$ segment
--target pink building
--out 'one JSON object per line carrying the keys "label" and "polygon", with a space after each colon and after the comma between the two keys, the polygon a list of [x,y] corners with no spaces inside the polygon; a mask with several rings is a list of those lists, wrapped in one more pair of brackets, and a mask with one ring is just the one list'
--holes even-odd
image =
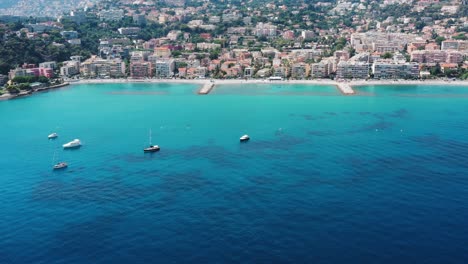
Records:
{"label": "pink building", "polygon": [[152,77],[153,67],[152,69],[152,64],[149,62],[132,62],[130,65],[130,74],[132,78],[145,78]]}
{"label": "pink building", "polygon": [[440,46],[435,43],[427,43],[429,44],[425,45],[425,50],[432,50],[432,51],[436,50],[440,50]]}
{"label": "pink building", "polygon": [[285,31],[283,33],[283,37],[284,39],[293,40],[294,38],[294,32],[290,30]]}
{"label": "pink building", "polygon": [[447,52],[447,60],[446,62],[450,64],[457,64],[463,62],[463,54],[461,52],[455,51],[451,51]]}
{"label": "pink building", "polygon": [[41,73],[40,68],[29,68],[29,71],[33,73],[34,75],[34,76],[38,77],[39,76],[43,76],[39,73]]}
{"label": "pink building", "polygon": [[183,67],[182,68],[178,68],[179,76],[180,77],[185,77],[187,74],[187,68]]}
{"label": "pink building", "polygon": [[423,49],[426,45],[426,42],[412,42],[414,43],[410,43],[407,47],[407,52],[410,53],[414,51]]}
{"label": "pink building", "polygon": [[437,50],[431,51],[433,50],[416,50],[418,51],[413,51],[411,54],[411,61],[415,62],[424,63],[439,63],[446,62],[447,56],[446,52],[445,51]]}
{"label": "pink building", "polygon": [[341,60],[345,60],[345,61],[349,60],[350,56],[349,52],[344,50],[338,50],[340,51],[335,51],[334,56],[337,59]]}
{"label": "pink building", "polygon": [[43,76],[47,78],[53,78],[54,76],[54,72],[52,68],[38,68],[39,72],[39,76]]}
{"label": "pink building", "polygon": [[200,37],[206,40],[211,40],[212,38],[211,34],[209,33],[202,33],[201,32]]}

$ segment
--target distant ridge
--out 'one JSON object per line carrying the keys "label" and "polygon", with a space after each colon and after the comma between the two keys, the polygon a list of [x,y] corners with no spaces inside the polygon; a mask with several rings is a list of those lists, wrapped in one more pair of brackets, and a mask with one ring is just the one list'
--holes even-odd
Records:
{"label": "distant ridge", "polygon": [[52,5],[50,1],[35,0],[0,0],[0,15],[26,16],[27,17],[31,16],[38,17],[57,17],[72,10],[82,8],[86,6],[87,4],[99,2],[101,0],[55,0]]}

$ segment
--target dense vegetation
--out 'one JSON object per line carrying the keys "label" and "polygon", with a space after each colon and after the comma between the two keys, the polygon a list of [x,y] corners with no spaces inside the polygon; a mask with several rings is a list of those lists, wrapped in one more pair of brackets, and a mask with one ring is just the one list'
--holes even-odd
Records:
{"label": "dense vegetation", "polygon": [[47,77],[41,76],[35,77],[37,76],[18,76],[14,78],[13,77],[13,82],[20,84],[21,83],[29,83],[38,82],[45,83],[49,83],[49,79]]}
{"label": "dense vegetation", "polygon": [[67,42],[63,47],[59,45],[52,45],[53,39],[52,37],[43,39],[28,39],[23,37],[19,37],[15,35],[10,35],[5,41],[2,37],[0,40],[0,74],[7,74],[10,69],[23,64],[25,62],[37,64],[46,61],[61,61],[68,60],[74,49]]}

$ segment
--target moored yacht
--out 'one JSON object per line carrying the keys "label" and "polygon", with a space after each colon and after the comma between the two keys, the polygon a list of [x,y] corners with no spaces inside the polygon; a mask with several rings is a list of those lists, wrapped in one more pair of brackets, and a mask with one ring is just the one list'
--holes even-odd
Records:
{"label": "moored yacht", "polygon": [[157,145],[151,145],[143,150],[145,151],[143,152],[155,152],[160,150],[160,147]]}
{"label": "moored yacht", "polygon": [[54,139],[58,137],[58,134],[54,132],[54,133],[48,135],[48,139]]}
{"label": "moored yacht", "polygon": [[240,137],[240,142],[245,142],[249,140],[251,138],[247,135],[244,135]]}
{"label": "moored yacht", "polygon": [[68,165],[68,164],[64,162],[60,162],[55,165],[53,167],[54,170],[63,169],[69,166]]}
{"label": "moored yacht", "polygon": [[76,148],[81,146],[81,141],[78,139],[74,139],[74,140],[67,143],[63,145],[63,148]]}

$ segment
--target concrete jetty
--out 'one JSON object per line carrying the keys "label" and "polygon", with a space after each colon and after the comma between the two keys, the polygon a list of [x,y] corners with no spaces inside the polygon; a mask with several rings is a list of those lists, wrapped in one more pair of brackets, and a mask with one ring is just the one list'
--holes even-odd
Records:
{"label": "concrete jetty", "polygon": [[199,89],[198,94],[202,95],[206,95],[210,93],[213,88],[214,88],[215,84],[211,82],[204,84],[200,90]]}
{"label": "concrete jetty", "polygon": [[338,83],[337,86],[341,92],[345,95],[350,95],[355,94],[355,92],[349,84],[343,83]]}

